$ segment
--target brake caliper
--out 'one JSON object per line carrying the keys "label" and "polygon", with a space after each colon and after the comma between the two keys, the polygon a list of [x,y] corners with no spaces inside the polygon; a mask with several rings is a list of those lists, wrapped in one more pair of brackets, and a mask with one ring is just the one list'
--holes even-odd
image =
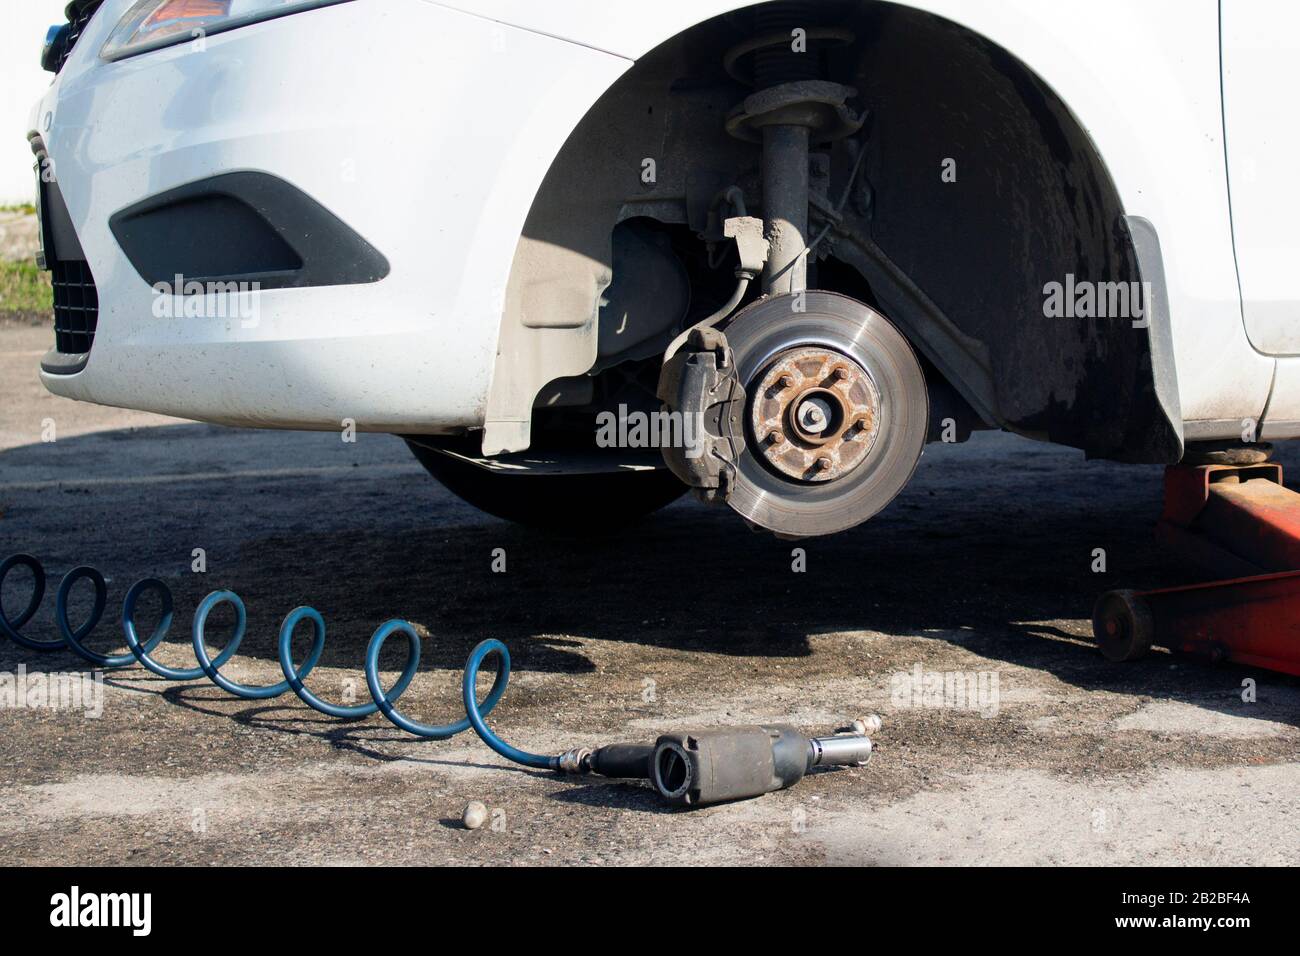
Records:
{"label": "brake caliper", "polygon": [[713,328],[697,328],[663,368],[657,395],[670,411],[681,416],[683,441],[663,448],[663,456],[670,470],[708,503],[724,503],[733,488],[738,460],[745,449],[744,426],[746,395],[737,375],[733,354],[724,333]]}

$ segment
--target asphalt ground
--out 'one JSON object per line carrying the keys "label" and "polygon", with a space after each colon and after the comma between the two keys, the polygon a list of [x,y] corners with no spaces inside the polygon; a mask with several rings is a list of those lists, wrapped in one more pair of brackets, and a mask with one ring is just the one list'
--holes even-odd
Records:
{"label": "asphalt ground", "polygon": [[[1080,453],[994,433],[928,449],[914,482],[881,517],[847,534],[804,543],[806,570],[795,572],[794,545],[752,532],[730,514],[685,499],[629,530],[594,538],[558,537],[478,514],[429,479],[395,437],[237,431],[70,402],[45,393],[35,374],[49,331],[14,323],[0,328],[0,555],[26,550],[42,558],[54,581],[75,564],[91,563],[108,575],[111,609],[95,646],[121,645],[115,612],[129,584],[159,576],[176,592],[177,620],[161,659],[192,667],[188,628],[197,601],[215,588],[235,589],[249,606],[249,636],[225,673],[250,684],[281,680],[274,640],[286,612],[309,603],[329,622],[325,654],[309,685],[330,700],[368,700],[360,663],[371,632],[390,617],[408,618],[426,632],[421,671],[401,706],[427,723],[458,717],[460,672],[470,648],[488,636],[510,645],[516,674],[492,722],[511,743],[540,752],[654,737],[662,730],[780,720],[820,733],[868,712],[884,718],[868,767],[815,773],[790,791],[690,812],[666,808],[645,784],[557,778],[506,764],[469,733],[442,743],[411,739],[379,717],[348,724],[323,717],[291,696],[261,703],[233,699],[206,682],[173,685],[137,668],[108,674],[87,707],[5,704],[3,675],[48,688],[90,672],[67,652],[39,655],[0,641],[0,837],[9,863],[988,864],[1293,864],[1300,860],[1300,685],[1289,677],[1157,654],[1128,666],[1104,662],[1089,640],[1091,603],[1106,588],[1162,586],[1196,579],[1151,538],[1161,499],[1161,469],[1084,461]],[[934,674],[955,675],[974,695],[912,693]],[[470,832],[458,820],[471,799],[489,807],[489,824]],[[3,590],[11,615],[27,601],[17,572]],[[51,594],[30,632],[52,636]],[[1284,448],[1279,458],[1300,478],[1300,450]],[[504,548],[506,572],[493,573],[494,551]],[[206,573],[193,571],[195,548],[205,553]],[[397,640],[383,666],[402,666]]]}

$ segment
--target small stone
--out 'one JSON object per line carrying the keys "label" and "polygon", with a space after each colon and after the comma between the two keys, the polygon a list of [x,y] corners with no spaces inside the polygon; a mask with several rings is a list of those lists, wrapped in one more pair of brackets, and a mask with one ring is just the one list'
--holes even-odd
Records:
{"label": "small stone", "polygon": [[482,802],[472,801],[466,805],[462,815],[462,822],[466,829],[476,830],[482,827],[488,818],[488,810]]}

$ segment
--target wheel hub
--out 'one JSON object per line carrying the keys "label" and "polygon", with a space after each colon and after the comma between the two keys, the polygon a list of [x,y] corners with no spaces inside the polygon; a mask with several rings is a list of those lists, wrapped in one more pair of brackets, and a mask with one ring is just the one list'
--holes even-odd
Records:
{"label": "wheel hub", "polygon": [[777,356],[754,390],[750,410],[750,425],[760,457],[779,474],[805,482],[831,482],[848,474],[862,463],[877,438],[880,398],[873,381],[861,365],[837,351],[820,347],[794,348]]}
{"label": "wheel hub", "polygon": [[895,497],[911,477],[919,461],[929,428],[929,402],[924,373],[906,338],[888,320],[867,305],[838,294],[814,290],[798,296],[766,296],[735,315],[725,329],[696,329],[685,347],[672,356],[661,377],[659,396],[671,410],[702,417],[705,440],[695,457],[671,448],[663,452],[671,470],[706,499],[725,503],[751,524],[791,539],[844,532],[876,514]]}

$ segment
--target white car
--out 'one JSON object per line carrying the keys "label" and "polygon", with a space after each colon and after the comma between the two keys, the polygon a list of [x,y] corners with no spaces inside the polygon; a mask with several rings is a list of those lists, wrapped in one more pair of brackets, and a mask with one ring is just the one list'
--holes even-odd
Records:
{"label": "white car", "polygon": [[529,522],[606,525],[661,506],[689,487],[775,533],[796,537],[842,531],[876,514],[907,483],[928,440],[962,440],[972,428],[997,427],[1119,461],[1162,463],[1265,452],[1265,442],[1300,436],[1299,186],[1291,168],[1300,140],[1285,94],[1300,86],[1300,6],[1264,0],[802,0],[749,5],[713,0],[74,0],[43,52],[54,83],[31,115],[47,262],[56,284],[55,346],[41,363],[45,387],[62,396],[230,425],[395,432],[451,490],[488,511]]}

